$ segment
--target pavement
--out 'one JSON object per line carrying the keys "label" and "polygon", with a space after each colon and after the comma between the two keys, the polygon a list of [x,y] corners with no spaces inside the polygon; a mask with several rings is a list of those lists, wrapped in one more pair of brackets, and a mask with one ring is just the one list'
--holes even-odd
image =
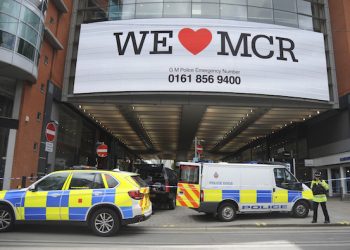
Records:
{"label": "pavement", "polygon": [[[324,224],[324,218],[321,207],[319,207],[318,216],[318,223],[314,224],[311,223],[313,214],[312,210],[306,218],[296,218],[292,217],[287,213],[275,213],[252,214],[238,214],[236,219],[231,222],[220,222],[213,216],[204,214],[188,208],[182,207],[178,207],[174,210],[160,209],[154,209],[154,213],[148,221],[137,224],[138,227],[169,228],[202,228],[225,227],[301,227],[310,226],[314,227],[323,226],[350,226],[350,201],[341,201],[340,198],[333,198],[328,200],[327,205],[331,223],[329,224]],[[134,225],[130,225],[131,228]]]}

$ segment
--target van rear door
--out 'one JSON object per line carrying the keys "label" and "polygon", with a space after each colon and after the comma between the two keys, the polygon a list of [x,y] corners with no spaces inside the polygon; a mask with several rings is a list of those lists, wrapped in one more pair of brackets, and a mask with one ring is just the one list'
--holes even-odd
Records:
{"label": "van rear door", "polygon": [[177,192],[176,201],[176,205],[185,207],[194,208],[198,208],[200,204],[200,164],[190,163],[180,163],[179,166],[180,173],[179,176]]}

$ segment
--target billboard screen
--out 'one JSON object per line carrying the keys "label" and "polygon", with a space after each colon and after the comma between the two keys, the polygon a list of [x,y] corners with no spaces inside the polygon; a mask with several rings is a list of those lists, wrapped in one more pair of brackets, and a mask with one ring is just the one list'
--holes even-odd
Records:
{"label": "billboard screen", "polygon": [[247,22],[207,19],[137,19],[139,20],[110,21],[87,24],[82,24],[80,36],[74,88],[74,94],[104,92],[127,92],[170,91],[232,93],[280,96],[329,101],[329,94],[323,34],[294,28],[275,25]]}

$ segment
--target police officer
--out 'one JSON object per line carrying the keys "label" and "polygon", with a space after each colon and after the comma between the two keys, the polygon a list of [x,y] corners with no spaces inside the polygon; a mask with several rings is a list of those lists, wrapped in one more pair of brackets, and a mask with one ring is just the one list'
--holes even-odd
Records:
{"label": "police officer", "polygon": [[330,223],[330,221],[326,205],[327,198],[326,195],[327,190],[329,190],[329,186],[328,185],[325,181],[321,179],[321,172],[316,172],[314,175],[314,179],[311,183],[311,187],[313,194],[313,218],[312,223],[316,223],[317,221],[317,217],[318,207],[320,203],[322,208],[322,209],[325,219],[324,223]]}

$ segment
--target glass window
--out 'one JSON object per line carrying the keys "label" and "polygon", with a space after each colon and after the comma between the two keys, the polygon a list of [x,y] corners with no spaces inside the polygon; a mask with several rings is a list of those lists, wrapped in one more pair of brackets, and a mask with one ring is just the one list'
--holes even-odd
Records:
{"label": "glass window", "polygon": [[219,0],[192,0],[192,2],[207,3],[218,3],[221,1]]}
{"label": "glass window", "polygon": [[274,9],[282,10],[292,12],[296,12],[296,0],[273,0]]}
{"label": "glass window", "polygon": [[279,187],[286,189],[293,190],[299,190],[302,188],[301,183],[300,184],[297,180],[287,169],[283,168],[275,168],[274,170],[274,174],[275,178],[276,186]]}
{"label": "glass window", "polygon": [[[15,35],[13,35],[4,31],[1,31],[0,29],[0,46],[11,50],[14,50],[15,43],[15,39],[16,39]],[[1,114],[1,109],[0,112]]]}
{"label": "glass window", "polygon": [[247,5],[247,0],[221,0],[221,3],[224,4],[236,4],[243,5]]}
{"label": "glass window", "polygon": [[180,175],[179,182],[189,183],[194,184],[198,184],[199,182],[199,166],[183,165],[181,166],[180,167]]}
{"label": "glass window", "polygon": [[177,3],[171,2],[173,3],[168,2],[170,3],[164,3],[164,17],[191,17],[191,3]]}
{"label": "glass window", "polygon": [[20,5],[18,2],[11,0],[1,0],[0,3],[0,12],[6,13],[15,17],[19,17]]}
{"label": "glass window", "polygon": [[260,22],[269,23],[273,23],[273,13],[272,9],[268,9],[252,7],[248,7],[248,20]]}
{"label": "glass window", "polygon": [[5,14],[1,14],[0,12],[0,30],[3,30],[13,34],[17,34],[17,32],[18,20]]}
{"label": "glass window", "polygon": [[306,1],[302,0],[297,0],[297,3],[298,13],[300,13],[308,15],[312,15],[312,11],[311,2]]}
{"label": "glass window", "polygon": [[302,15],[298,15],[299,28],[309,30],[313,30],[313,21],[312,17]]}
{"label": "glass window", "polygon": [[39,30],[40,22],[40,18],[33,12],[27,8],[26,7],[22,7],[21,12],[20,18],[26,23],[30,25],[36,29],[37,30]]}
{"label": "glass window", "polygon": [[69,186],[69,189],[97,189],[104,188],[104,185],[100,174],[92,173],[86,173],[80,172],[82,173],[74,173],[72,177],[71,182]]}
{"label": "glass window", "polygon": [[275,24],[279,24],[284,25],[296,27],[298,26],[297,14],[296,13],[292,13],[288,12],[280,11],[275,10],[274,12],[274,16]]}
{"label": "glass window", "polygon": [[158,18],[162,17],[163,7],[163,3],[146,3],[144,4],[136,4],[136,18]]}
{"label": "glass window", "polygon": [[132,179],[141,187],[148,187],[148,184],[138,175],[134,176],[131,176]]}
{"label": "glass window", "polygon": [[135,17],[135,4],[125,4],[127,5],[123,5],[122,10],[121,20],[122,19],[131,19]]}
{"label": "glass window", "polygon": [[338,168],[332,168],[331,171],[332,187],[332,189],[333,193],[338,194],[340,193],[341,186],[340,175],[340,169]]}
{"label": "glass window", "polygon": [[28,41],[34,45],[35,46],[36,46],[38,34],[36,31],[29,26],[21,22],[19,26],[19,31],[18,35],[24,39]]}
{"label": "glass window", "polygon": [[22,39],[19,39],[18,48],[17,52],[21,54],[31,60],[34,61],[35,50],[34,46],[33,46],[29,43]]}
{"label": "glass window", "polygon": [[245,6],[233,5],[221,4],[221,18],[226,19],[243,20],[247,20],[247,7]]}
{"label": "glass window", "polygon": [[248,0],[248,5],[259,7],[272,8],[272,0]]}
{"label": "glass window", "polygon": [[113,188],[117,186],[119,184],[117,180],[113,177],[107,174],[104,174],[107,184],[108,188]]}
{"label": "glass window", "polygon": [[214,18],[219,18],[219,4],[203,3],[193,3],[192,6],[192,17],[197,17]]}
{"label": "glass window", "polygon": [[65,172],[61,173],[55,173],[48,176],[43,179],[38,183],[35,185],[35,189],[39,191],[40,191],[61,190],[69,174],[68,172]]}

